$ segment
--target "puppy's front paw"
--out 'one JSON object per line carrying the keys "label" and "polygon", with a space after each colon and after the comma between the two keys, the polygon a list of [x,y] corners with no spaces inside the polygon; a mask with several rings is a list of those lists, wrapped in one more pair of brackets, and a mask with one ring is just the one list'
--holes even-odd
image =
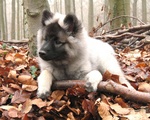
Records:
{"label": "puppy's front paw", "polygon": [[43,99],[47,98],[50,94],[50,91],[52,83],[52,76],[48,70],[43,70],[38,78],[38,89],[37,96]]}
{"label": "puppy's front paw", "polygon": [[92,91],[96,91],[97,90],[97,86],[102,79],[102,76],[100,72],[96,70],[94,70],[90,72],[86,75],[86,81],[87,79],[86,86],[87,91],[91,92]]}
{"label": "puppy's front paw", "polygon": [[43,99],[46,99],[50,94],[51,93],[49,89],[49,91],[45,90],[41,91],[42,90],[39,91],[38,89],[37,96]]}

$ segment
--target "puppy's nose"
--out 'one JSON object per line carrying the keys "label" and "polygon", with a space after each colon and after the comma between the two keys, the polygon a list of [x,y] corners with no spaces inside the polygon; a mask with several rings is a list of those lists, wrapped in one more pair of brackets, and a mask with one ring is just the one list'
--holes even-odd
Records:
{"label": "puppy's nose", "polygon": [[46,52],[44,51],[40,51],[39,54],[41,56],[45,56],[46,54]]}

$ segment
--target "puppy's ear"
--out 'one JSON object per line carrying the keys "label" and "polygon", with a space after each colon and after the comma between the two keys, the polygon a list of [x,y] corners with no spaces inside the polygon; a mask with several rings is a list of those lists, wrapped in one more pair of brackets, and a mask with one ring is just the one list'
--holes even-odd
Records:
{"label": "puppy's ear", "polygon": [[48,11],[49,10],[44,10],[42,16],[42,21],[41,21],[43,26],[46,26],[47,25],[46,22],[53,17],[53,13]]}
{"label": "puppy's ear", "polygon": [[75,15],[71,14],[69,14],[65,17],[64,22],[65,23],[67,32],[68,32],[74,35],[79,32],[79,31],[81,28],[81,23],[80,22]]}

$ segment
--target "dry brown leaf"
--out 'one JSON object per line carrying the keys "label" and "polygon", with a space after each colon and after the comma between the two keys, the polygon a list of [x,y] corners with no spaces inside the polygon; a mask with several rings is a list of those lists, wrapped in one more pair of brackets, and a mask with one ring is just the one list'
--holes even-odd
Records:
{"label": "dry brown leaf", "polygon": [[38,87],[34,85],[27,85],[23,84],[22,87],[22,89],[27,91],[32,92],[36,90],[37,90]]}
{"label": "dry brown leaf", "polygon": [[31,93],[29,93],[23,92],[18,90],[18,91],[15,92],[14,95],[11,100],[11,103],[21,103],[25,102],[27,98],[30,98]]}
{"label": "dry brown leaf", "polygon": [[24,117],[23,115],[22,120],[30,120],[28,116],[26,115],[28,114],[24,114]]}
{"label": "dry brown leaf", "polygon": [[130,120],[150,120],[150,113],[146,113],[146,110],[142,109],[139,111],[135,111],[133,108],[131,112],[129,115],[124,115],[124,117],[128,118]]}
{"label": "dry brown leaf", "polygon": [[146,83],[147,82],[143,82],[139,84],[138,90],[144,92],[150,92],[150,84]]}
{"label": "dry brown leaf", "polygon": [[108,115],[110,119],[111,120],[113,118],[109,111],[110,110],[109,105],[102,101],[103,102],[99,102],[97,103],[98,109],[97,109],[99,114],[102,119],[105,119]]}
{"label": "dry brown leaf", "polygon": [[23,114],[19,111],[13,108],[11,108],[10,110],[9,108],[8,115],[12,118],[21,118]]}
{"label": "dry brown leaf", "polygon": [[130,81],[135,82],[136,81],[135,78],[130,75],[125,75],[126,79]]}
{"label": "dry brown leaf", "polygon": [[24,63],[25,61],[25,55],[24,54],[16,53],[14,56],[14,62],[17,63]]}
{"label": "dry brown leaf", "polygon": [[11,84],[9,84],[11,88],[18,90],[21,90],[21,87],[17,84],[9,83]]}
{"label": "dry brown leaf", "polygon": [[51,97],[55,100],[61,100],[61,99],[65,93],[63,90],[55,90],[57,91],[53,91],[51,95]]}
{"label": "dry brown leaf", "polygon": [[68,107],[71,111],[77,115],[79,115],[81,112],[81,110],[77,108],[78,109],[74,108],[71,108],[69,105]]}
{"label": "dry brown leaf", "polygon": [[29,99],[28,98],[22,106],[21,111],[21,112],[26,114],[29,113],[32,108],[32,101]]}
{"label": "dry brown leaf", "polygon": [[67,118],[68,116],[67,120],[76,120],[75,117],[74,117],[72,112],[71,112],[67,114]]}
{"label": "dry brown leaf", "polygon": [[115,104],[110,105],[110,108],[116,112],[116,113],[120,115],[121,114],[122,115],[126,115],[130,113],[130,109],[128,108],[123,108],[117,103]]}
{"label": "dry brown leaf", "polygon": [[2,86],[2,89],[6,92],[10,94],[13,94],[14,92],[15,91],[11,88],[5,87],[7,86]]}
{"label": "dry brown leaf", "polygon": [[6,103],[9,97],[9,95],[5,95],[7,96],[1,97],[0,101],[0,105],[2,105]]}
{"label": "dry brown leaf", "polygon": [[17,74],[16,70],[10,70],[9,75],[8,73],[8,78],[10,78],[17,79],[18,74]]}
{"label": "dry brown leaf", "polygon": [[13,109],[20,110],[16,107],[11,105],[1,105],[0,108],[8,111],[9,110],[13,108]]}
{"label": "dry brown leaf", "polygon": [[32,104],[33,104],[39,107],[40,108],[47,106],[47,102],[42,100],[42,99],[39,98],[37,99],[32,100]]}
{"label": "dry brown leaf", "polygon": [[33,78],[32,77],[31,75],[25,75],[23,74],[18,76],[18,81],[24,84],[28,81],[29,81]]}
{"label": "dry brown leaf", "polygon": [[9,60],[13,62],[14,58],[14,53],[13,53],[10,52],[6,54],[5,59],[5,60]]}
{"label": "dry brown leaf", "polygon": [[83,110],[84,110],[90,113],[91,113],[94,117],[96,113],[95,112],[96,108],[95,110],[95,104],[93,100],[84,99],[82,102],[82,106]]}
{"label": "dry brown leaf", "polygon": [[19,75],[17,80],[21,83],[23,84],[32,85],[37,85],[37,82],[33,79],[31,75],[27,75],[21,74],[23,75]]}
{"label": "dry brown leaf", "polygon": [[103,80],[107,80],[111,79],[112,74],[108,71],[106,71],[103,75]]}
{"label": "dry brown leaf", "polygon": [[129,106],[122,98],[118,97],[117,97],[115,98],[115,102],[117,102],[120,106],[124,108],[128,108]]}

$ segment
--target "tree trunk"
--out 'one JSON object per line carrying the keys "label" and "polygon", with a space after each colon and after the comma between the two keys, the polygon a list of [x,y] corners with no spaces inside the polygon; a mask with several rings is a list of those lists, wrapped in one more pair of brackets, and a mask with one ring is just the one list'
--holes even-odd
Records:
{"label": "tree trunk", "polygon": [[5,40],[8,40],[8,35],[7,22],[7,15],[6,4],[6,0],[3,0],[3,4],[4,8],[3,6],[4,14],[3,12],[4,16],[4,22],[5,34]]}
{"label": "tree trunk", "polygon": [[88,14],[88,32],[90,32],[92,30],[93,26],[93,13],[94,15],[93,10],[93,0],[89,0],[89,3],[88,8],[89,6],[88,11],[89,9]]}
{"label": "tree trunk", "polygon": [[17,0],[17,40],[20,40],[20,9],[19,0]]}
{"label": "tree trunk", "polygon": [[29,41],[30,54],[31,56],[36,55],[36,38],[37,32],[40,27],[41,23],[42,11],[46,9],[49,10],[49,5],[47,0],[24,0],[24,7],[27,15],[28,29],[29,33],[29,37],[30,43]]}
{"label": "tree trunk", "polygon": [[[109,0],[109,3],[111,15],[110,17],[112,18],[123,15],[130,15],[130,0]],[[115,19],[117,20],[113,21],[111,25],[112,29],[117,28],[119,28],[121,24],[126,25],[124,26],[128,26],[128,24],[130,21],[131,20],[125,17],[121,17],[120,19]]]}
{"label": "tree trunk", "polygon": [[65,0],[65,14],[66,14],[70,13],[71,9],[71,3],[70,2],[72,1],[68,0]]}
{"label": "tree trunk", "polygon": [[54,12],[58,12],[58,1],[56,0],[54,0]]}
{"label": "tree trunk", "polygon": [[74,14],[76,13],[75,4],[75,0],[72,0],[72,10]]}
{"label": "tree trunk", "polygon": [[[133,16],[136,17],[137,17],[137,1],[139,0],[134,0],[133,7]],[[137,20],[133,20],[133,24],[134,26],[137,25]]]}
{"label": "tree trunk", "polygon": [[142,0],[142,21],[146,23],[147,23],[147,11],[146,0]]}
{"label": "tree trunk", "polygon": [[1,29],[1,37],[4,41],[5,39],[5,28],[4,23],[5,25],[4,20],[4,13],[5,15],[3,7],[4,3],[3,5],[3,0],[0,0],[0,15],[1,13],[0,17],[0,21],[1,25],[0,24],[1,28],[0,31]]}
{"label": "tree trunk", "polygon": [[11,29],[11,39],[15,39],[15,34],[16,32],[15,29],[16,31],[15,26],[15,18],[16,14],[15,16],[16,11],[15,10],[15,6],[16,0],[13,0],[12,3],[12,16]]}
{"label": "tree trunk", "polygon": [[60,10],[60,13],[62,13],[62,0],[59,0],[60,9],[59,7]]}

